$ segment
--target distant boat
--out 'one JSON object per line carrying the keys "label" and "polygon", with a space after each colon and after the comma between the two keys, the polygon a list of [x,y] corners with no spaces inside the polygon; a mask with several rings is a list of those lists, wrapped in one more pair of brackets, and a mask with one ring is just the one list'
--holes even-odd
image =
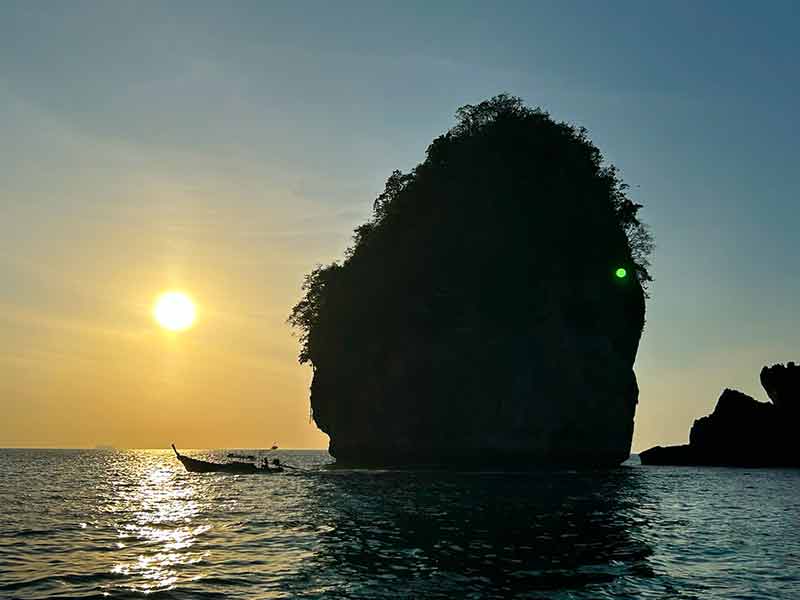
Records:
{"label": "distant boat", "polygon": [[179,453],[173,443],[171,446],[175,453],[178,460],[181,462],[188,472],[202,473],[209,472],[219,472],[245,474],[272,474],[284,472],[281,466],[271,467],[267,465],[260,467],[250,462],[246,462],[234,461],[226,463],[217,463],[200,460],[185,456]]}

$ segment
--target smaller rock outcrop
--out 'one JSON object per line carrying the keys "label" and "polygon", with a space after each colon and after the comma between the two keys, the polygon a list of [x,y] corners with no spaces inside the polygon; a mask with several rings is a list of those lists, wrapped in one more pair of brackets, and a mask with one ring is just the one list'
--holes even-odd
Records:
{"label": "smaller rock outcrop", "polygon": [[793,362],[788,362],[786,366],[779,364],[762,368],[760,375],[761,383],[775,407],[780,410],[791,411],[797,416],[800,411],[800,367]]}
{"label": "smaller rock outcrop", "polygon": [[796,433],[800,411],[800,367],[791,361],[785,366],[781,364],[763,368],[759,377],[772,402],[760,402],[741,392],[729,389],[723,391],[712,414],[696,420],[691,427],[689,445],[665,447],[657,446],[641,453],[640,457],[643,464],[664,465],[708,465],[754,467],[767,466],[800,467],[800,445],[797,441]]}

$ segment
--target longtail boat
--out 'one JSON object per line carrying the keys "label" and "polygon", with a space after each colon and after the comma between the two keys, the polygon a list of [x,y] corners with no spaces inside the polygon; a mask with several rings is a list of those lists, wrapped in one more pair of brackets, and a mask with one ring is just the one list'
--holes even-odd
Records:
{"label": "longtail boat", "polygon": [[219,472],[245,474],[274,474],[284,472],[281,466],[270,467],[268,464],[261,467],[249,462],[234,461],[225,463],[218,463],[205,461],[185,456],[179,453],[173,443],[171,446],[176,455],[177,459],[181,462],[188,472],[202,473],[211,472]]}

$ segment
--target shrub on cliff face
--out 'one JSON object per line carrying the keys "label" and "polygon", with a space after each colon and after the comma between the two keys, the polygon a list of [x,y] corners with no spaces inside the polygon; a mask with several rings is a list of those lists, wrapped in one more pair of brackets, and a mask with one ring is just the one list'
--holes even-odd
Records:
{"label": "shrub on cliff face", "polygon": [[[583,333],[599,330],[606,336],[613,303],[640,302],[632,291],[627,297],[624,287],[640,289],[651,280],[648,259],[653,247],[651,235],[636,214],[642,206],[631,201],[615,167],[604,164],[600,151],[590,142],[585,129],[553,121],[545,111],[525,107],[519,98],[501,95],[476,105],[467,105],[457,110],[457,125],[429,145],[425,160],[409,173],[393,172],[375,203],[372,219],[355,229],[354,240],[343,262],[315,268],[304,280],[304,296],[294,308],[288,321],[301,335],[300,363],[335,364],[342,373],[381,364],[385,367],[388,356],[400,346],[454,342],[453,354],[468,352],[470,343],[482,345],[520,335],[535,335],[544,311],[559,310]],[[614,277],[618,268],[623,268],[628,277]],[[640,330],[635,332],[634,355]]]}

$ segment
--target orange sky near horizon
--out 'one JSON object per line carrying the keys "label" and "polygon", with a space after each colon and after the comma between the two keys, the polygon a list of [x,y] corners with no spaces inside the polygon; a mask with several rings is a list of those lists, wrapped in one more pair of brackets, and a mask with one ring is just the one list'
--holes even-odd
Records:
{"label": "orange sky near horizon", "polygon": [[[18,272],[23,300],[12,303],[0,296],[0,396],[8,399],[0,429],[0,446],[83,447],[106,444],[122,447],[167,447],[173,441],[181,447],[264,447],[276,441],[283,447],[326,448],[328,439],[309,422],[308,387],[312,370],[297,364],[297,343],[285,321],[292,305],[299,297],[303,272],[315,259],[315,244],[306,243],[304,253],[297,257],[284,247],[298,243],[284,233],[280,206],[253,207],[251,211],[212,207],[195,181],[192,191],[163,179],[144,194],[149,201],[112,205],[83,201],[66,218],[44,219],[28,204],[9,208],[15,223],[32,226],[36,238],[21,241],[11,253],[3,253],[2,264]],[[153,319],[153,302],[160,293],[175,289],[187,292],[197,304],[198,317],[192,328],[179,332],[166,331]],[[82,185],[108,192],[106,181],[86,181]],[[267,239],[254,246],[250,231]],[[142,193],[142,182],[129,181],[130,187]]]}

